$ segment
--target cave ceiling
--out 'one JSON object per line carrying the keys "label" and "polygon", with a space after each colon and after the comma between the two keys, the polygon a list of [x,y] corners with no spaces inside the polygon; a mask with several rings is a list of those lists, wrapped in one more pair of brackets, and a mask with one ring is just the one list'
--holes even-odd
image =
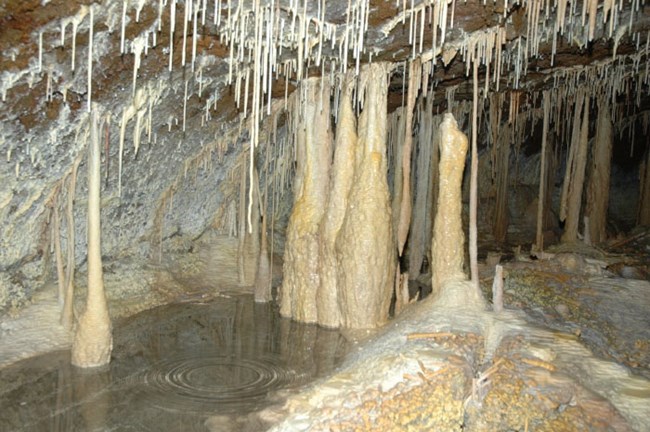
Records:
{"label": "cave ceiling", "polygon": [[[5,0],[0,3],[0,214],[5,222],[0,242],[0,270],[33,259],[46,229],[42,220],[71,168],[80,160],[82,169],[89,110],[94,105],[104,113],[106,146],[103,155],[105,216],[132,239],[150,238],[161,203],[170,197],[167,189],[180,190],[179,182],[191,165],[205,162],[201,153],[216,140],[232,137],[230,144],[213,146],[221,162],[236,145],[244,146],[249,139],[265,140],[265,118],[306,77],[355,71],[372,61],[392,62],[389,102],[391,110],[404,103],[407,63],[417,59],[422,65],[422,86],[426,85],[439,111],[443,112],[451,94],[457,100],[472,101],[472,64],[476,64],[480,94],[518,92],[528,97],[533,91],[565,86],[569,98],[574,87],[598,88],[626,106],[626,113],[647,111],[650,13],[643,0],[541,0],[511,1],[401,0],[267,0],[249,1],[227,0],[125,0],[121,1]],[[24,246],[17,246],[24,226],[32,227]],[[219,181],[229,174],[223,172],[209,181]],[[220,190],[220,199],[233,191]],[[207,206],[205,215],[218,210]]]}

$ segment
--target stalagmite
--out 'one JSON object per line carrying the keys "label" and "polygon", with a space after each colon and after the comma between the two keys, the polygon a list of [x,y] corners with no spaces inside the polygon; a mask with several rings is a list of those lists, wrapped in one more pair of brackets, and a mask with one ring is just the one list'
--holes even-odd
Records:
{"label": "stalagmite", "polygon": [[562,236],[562,243],[568,243],[575,242],[578,237],[578,227],[580,220],[580,213],[582,205],[582,195],[585,175],[586,161],[588,152],[589,110],[589,96],[585,92],[582,107],[582,122],[579,121],[579,113],[575,118],[577,122],[574,126],[574,131],[570,150],[573,154],[572,163],[567,165],[567,174],[564,181],[569,182],[566,195],[566,204],[564,213],[560,215],[560,218],[565,220],[564,232]]}
{"label": "stalagmite", "polygon": [[342,326],[350,328],[370,328],[379,326],[387,320],[389,307],[395,283],[396,251],[391,219],[390,201],[387,180],[386,141],[387,93],[388,85],[386,77],[387,65],[376,62],[362,69],[361,80],[365,85],[364,107],[359,120],[356,169],[350,194],[348,208],[337,239],[336,247],[339,270],[339,300]]}
{"label": "stalagmite", "polygon": [[94,107],[90,117],[90,140],[88,152],[88,229],[88,262],[87,266],[88,278],[88,287],[86,308],[78,322],[71,350],[71,361],[73,365],[84,368],[102,366],[109,363],[112,349],[112,343],[111,324],[104,289],[101,253],[100,198],[101,177],[100,173],[101,157],[98,118],[97,108]]}
{"label": "stalagmite", "polygon": [[439,171],[439,187],[438,200],[433,232],[431,269],[432,273],[432,295],[439,295],[444,284],[451,280],[461,281],[466,279],[463,267],[465,254],[464,249],[464,234],[462,226],[461,209],[461,191],[462,179],[468,147],[468,139],[458,128],[455,120],[452,114],[445,114],[438,132],[440,154]]}
{"label": "stalagmite", "polygon": [[320,282],[316,299],[319,324],[328,327],[338,327],[340,323],[340,314],[338,301],[339,293],[336,254],[336,240],[345,216],[354,175],[356,146],[357,142],[356,127],[356,121],[352,106],[352,94],[354,78],[349,72],[343,86],[338,111],[338,121],[336,131],[335,153],[332,169],[329,199],[321,228],[320,261],[319,265]]}
{"label": "stalagmite", "polygon": [[493,299],[493,310],[496,314],[503,312],[503,267],[500,265],[495,265],[495,271],[494,278],[492,287]]}
{"label": "stalagmite", "polygon": [[606,97],[599,99],[596,132],[591,158],[586,199],[585,219],[589,221],[589,231],[585,226],[585,237],[588,233],[592,244],[597,244],[606,240],[606,233],[607,211],[608,207],[612,149],[612,124],[609,104]]}
{"label": "stalagmite", "polygon": [[328,85],[325,79],[310,78],[302,81],[300,92],[302,99],[297,105],[294,120],[297,124],[296,139],[298,165],[295,183],[294,206],[288,223],[283,270],[284,277],[281,295],[280,310],[281,316],[290,317],[300,322],[313,323],[317,322],[316,292],[320,283],[318,270],[319,264],[319,230],[329,187],[329,172],[331,160],[331,147],[329,101],[319,109],[320,85]]}

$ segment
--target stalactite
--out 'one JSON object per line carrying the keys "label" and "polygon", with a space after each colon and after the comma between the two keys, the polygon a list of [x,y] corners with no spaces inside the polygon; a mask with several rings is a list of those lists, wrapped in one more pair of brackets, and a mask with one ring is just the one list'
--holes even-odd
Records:
{"label": "stalactite", "polygon": [[[404,188],[403,185],[404,178],[403,173],[403,153],[404,149],[403,140],[405,133],[406,120],[405,117],[405,107],[401,106],[394,111],[388,118],[387,130],[388,138],[388,160],[390,171],[389,185],[392,192],[392,201],[391,205],[392,211],[393,230],[395,238],[397,238],[397,228],[399,220],[399,216]],[[407,93],[403,89],[403,94]]]}
{"label": "stalactite", "polygon": [[392,230],[389,193],[386,178],[387,169],[386,148],[387,64],[375,63],[364,67],[360,78],[365,86],[364,108],[359,119],[357,165],[349,197],[349,205],[336,244],[339,275],[341,322],[344,327],[361,328],[377,327],[386,321],[395,282],[396,260],[396,248]]}
{"label": "stalactite", "polygon": [[75,259],[75,235],[74,212],[74,206],[77,172],[81,159],[79,156],[73,164],[69,177],[67,189],[66,218],[67,241],[66,242],[67,258],[66,262],[65,293],[64,302],[61,315],[61,323],[67,329],[72,329],[74,314],[73,306],[74,300],[74,281]]}
{"label": "stalactite", "polygon": [[355,168],[357,138],[356,131],[356,121],[352,106],[352,91],[355,81],[353,76],[348,73],[342,86],[338,112],[338,120],[336,130],[335,152],[332,169],[328,204],[321,226],[320,263],[319,269],[320,284],[316,297],[319,324],[328,327],[336,327],[340,326],[339,293],[336,248],[336,241],[348,206],[350,189],[352,185]]}
{"label": "stalactite", "polygon": [[53,202],[52,227],[52,231],[51,235],[54,246],[57,276],[58,296],[59,305],[63,308],[65,297],[65,273],[61,246],[60,227],[60,216],[58,208],[58,202]]}
{"label": "stalactite", "polygon": [[549,91],[543,91],[543,126],[541,146],[540,163],[539,188],[536,230],[536,240],[534,249],[541,252],[544,248],[543,227],[544,229],[544,214],[547,179],[547,166],[546,162],[550,107],[550,96]]}
{"label": "stalactite", "polygon": [[609,200],[610,178],[612,151],[612,125],[610,112],[611,108],[606,97],[598,99],[598,114],[596,126],[596,131],[589,172],[589,178],[586,195],[586,204],[585,215],[589,221],[589,236],[592,244],[597,244],[606,240],[606,228],[608,204]]}
{"label": "stalactite", "polygon": [[87,69],[87,86],[88,90],[87,105],[87,111],[90,112],[91,111],[92,97],[92,71],[93,49],[93,37],[94,15],[94,10],[91,4],[89,8],[90,13],[89,24],[88,60]]}
{"label": "stalactite", "polygon": [[469,251],[471,280],[475,286],[475,290],[479,291],[478,266],[477,255],[478,251],[477,240],[478,240],[477,219],[478,189],[478,146],[477,142],[478,124],[478,61],[473,61],[473,97],[472,120],[472,132],[470,178],[469,229]]}
{"label": "stalactite", "polygon": [[402,255],[405,243],[409,232],[412,208],[411,189],[411,158],[412,146],[413,124],[413,114],[416,98],[419,90],[422,67],[418,58],[410,63],[409,72],[409,83],[405,121],[404,140],[402,158],[402,192],[396,237],[399,256]]}
{"label": "stalactite", "polygon": [[109,363],[112,349],[112,329],[104,289],[101,253],[100,200],[101,178],[100,170],[101,164],[100,158],[101,151],[97,108],[93,108],[90,118],[90,140],[88,154],[88,227],[87,231],[88,245],[88,288],[86,308],[79,320],[76,330],[71,351],[71,361],[73,365],[84,368],[104,366]]}
{"label": "stalactite", "polygon": [[430,262],[430,251],[433,219],[435,212],[434,206],[437,201],[438,163],[439,154],[435,134],[441,120],[441,116],[435,116],[433,112],[433,95],[429,94],[426,99],[426,106],[421,101],[421,108],[419,112],[419,131],[417,143],[417,153],[416,180],[413,213],[411,225],[411,234],[408,248],[409,274],[411,278],[416,279],[421,273],[425,259]]}
{"label": "stalactite", "polygon": [[127,0],[123,0],[122,16],[121,27],[120,50],[120,53],[123,54],[125,53],[125,36],[126,20],[127,4]]}

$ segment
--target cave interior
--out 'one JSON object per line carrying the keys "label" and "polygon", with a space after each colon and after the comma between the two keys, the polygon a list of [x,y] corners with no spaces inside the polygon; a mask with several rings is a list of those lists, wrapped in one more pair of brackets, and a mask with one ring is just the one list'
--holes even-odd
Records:
{"label": "cave interior", "polygon": [[[142,0],[4,0],[0,5],[0,348],[0,430],[83,430],[177,430],[189,421],[199,430],[458,430],[471,431],[650,430],[650,10],[643,0]],[[203,329],[165,330],[144,344],[137,334],[154,328],[180,320],[180,304],[212,311],[192,312],[221,338],[210,353],[182,359],[187,381],[204,369],[214,374],[188,389],[165,378],[161,393],[178,393],[179,400],[132,401],[167,412],[139,408],[141,417],[113,414],[122,370],[128,362],[147,384],[153,368],[174,366],[161,360],[162,343],[192,351],[177,340],[203,337]],[[295,366],[291,390],[263,382],[255,393],[245,390],[247,373],[260,374],[253,345],[271,345]],[[237,309],[227,326],[230,335],[279,326],[278,333],[228,345],[214,322]],[[241,382],[225,384],[210,361],[238,369]],[[133,351],[138,343],[153,351],[159,363],[135,364]],[[240,411],[212,411],[233,395],[220,391],[229,385],[236,390]],[[59,385],[52,391],[40,379],[55,371]],[[238,353],[236,362],[225,365],[223,352]],[[271,370],[272,382],[288,373]]]}

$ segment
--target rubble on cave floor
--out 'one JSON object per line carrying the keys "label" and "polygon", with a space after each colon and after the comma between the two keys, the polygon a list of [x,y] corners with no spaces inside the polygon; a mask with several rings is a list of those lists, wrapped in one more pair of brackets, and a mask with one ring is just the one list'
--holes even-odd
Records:
{"label": "rubble on cave floor", "polygon": [[[632,372],[650,378],[650,285],[648,263],[650,263],[650,230],[646,229],[632,233],[628,238],[619,239],[605,249],[580,245],[555,247],[540,255],[541,259],[503,263],[505,282],[504,304],[508,307],[526,312],[526,319],[530,322],[574,335],[599,357],[614,361],[630,368]],[[491,276],[487,275],[482,284],[486,296],[491,296]]]}

